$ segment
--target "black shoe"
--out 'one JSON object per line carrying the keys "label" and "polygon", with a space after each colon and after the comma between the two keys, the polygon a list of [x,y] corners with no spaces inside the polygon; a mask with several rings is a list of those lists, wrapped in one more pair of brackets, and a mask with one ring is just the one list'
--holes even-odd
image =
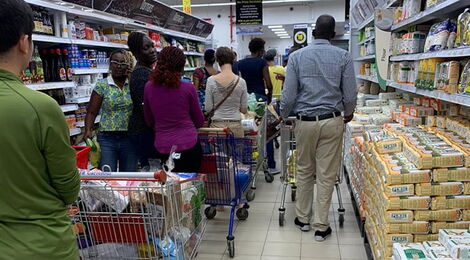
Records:
{"label": "black shoe", "polygon": [[314,239],[319,242],[321,242],[325,240],[330,234],[331,236],[332,231],[331,227],[327,227],[329,228],[325,231],[319,231],[317,230],[314,235]]}
{"label": "black shoe", "polygon": [[310,224],[303,223],[299,221],[297,217],[296,217],[294,222],[297,227],[302,231],[306,232],[310,231]]}

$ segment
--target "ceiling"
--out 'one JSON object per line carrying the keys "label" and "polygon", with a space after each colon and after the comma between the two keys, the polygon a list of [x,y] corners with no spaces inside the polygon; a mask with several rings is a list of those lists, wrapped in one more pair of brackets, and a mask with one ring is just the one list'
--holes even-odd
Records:
{"label": "ceiling", "polygon": [[[282,30],[279,28],[268,28],[271,27],[266,25],[264,26],[263,27],[263,33],[262,37],[265,38],[279,38],[275,32],[274,31],[274,30],[278,32]],[[343,22],[337,22],[336,25],[335,32],[336,30],[336,35],[341,35],[345,34],[344,25],[346,24]],[[284,25],[286,24],[282,25],[282,27],[287,34],[292,38],[293,34],[294,26],[293,24]],[[313,24],[308,24],[309,27],[313,26],[311,25]],[[311,32],[309,29],[309,33]]]}
{"label": "ceiling", "polygon": [[[266,2],[265,5],[271,5],[275,6],[288,5],[295,3],[300,3],[304,2],[305,3],[311,2],[326,1],[333,1],[331,0],[265,0],[262,2]],[[235,3],[235,0],[191,0],[191,4],[193,5],[204,4],[225,3],[231,3],[229,2]],[[182,0],[156,0],[158,1],[166,4],[170,6],[178,6],[182,5]]]}

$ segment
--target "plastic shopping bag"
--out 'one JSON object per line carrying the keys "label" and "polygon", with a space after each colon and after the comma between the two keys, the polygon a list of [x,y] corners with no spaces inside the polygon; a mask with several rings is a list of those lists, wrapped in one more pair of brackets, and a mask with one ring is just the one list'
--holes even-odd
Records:
{"label": "plastic shopping bag", "polygon": [[86,140],[86,144],[91,147],[91,151],[89,153],[89,160],[90,164],[94,167],[99,167],[101,149],[99,144],[95,136],[95,138]]}

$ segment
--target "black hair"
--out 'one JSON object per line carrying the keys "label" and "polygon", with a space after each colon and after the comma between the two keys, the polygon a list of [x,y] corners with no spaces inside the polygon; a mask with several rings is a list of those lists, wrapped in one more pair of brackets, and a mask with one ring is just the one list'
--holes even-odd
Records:
{"label": "black hair", "polygon": [[317,19],[315,29],[313,32],[313,36],[317,39],[325,39],[329,40],[335,37],[335,20],[332,16],[328,15],[322,15]]}
{"label": "black hair", "polygon": [[249,43],[249,49],[251,53],[256,53],[260,51],[264,50],[265,45],[265,41],[261,38],[253,38]]}
{"label": "black hair", "polygon": [[209,49],[205,51],[204,55],[204,59],[205,63],[210,65],[215,63],[215,50],[211,49]]}
{"label": "black hair", "polygon": [[134,56],[135,57],[137,58],[142,50],[143,45],[143,41],[146,35],[145,33],[134,31],[128,37],[128,42],[127,42],[129,49]]}
{"label": "black hair", "polygon": [[22,0],[1,0],[0,3],[0,54],[3,54],[8,51],[19,42],[20,38],[24,35],[28,35],[31,41],[31,36],[34,28],[33,17],[33,13],[31,7],[26,3]]}
{"label": "black hair", "polygon": [[264,56],[264,59],[267,61],[274,61],[274,60],[277,55],[277,50],[275,49],[270,49],[267,51],[266,52]]}

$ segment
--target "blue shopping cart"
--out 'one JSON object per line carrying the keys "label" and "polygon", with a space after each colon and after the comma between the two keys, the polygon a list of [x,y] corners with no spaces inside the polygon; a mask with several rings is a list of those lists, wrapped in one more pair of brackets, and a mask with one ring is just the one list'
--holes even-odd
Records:
{"label": "blue shopping cart", "polygon": [[[208,219],[213,219],[217,213],[216,206],[227,206],[231,207],[230,217],[228,229],[227,244],[230,257],[234,257],[235,251],[233,230],[235,214],[239,220],[246,220],[248,217],[248,210],[249,206],[246,199],[246,192],[253,178],[253,148],[254,140],[249,138],[236,138],[226,129],[204,129],[200,131],[199,138],[202,149],[203,157],[200,172],[206,175],[205,184],[206,199],[205,202],[208,206],[205,210],[205,214]],[[241,208],[237,206],[244,204]]]}

